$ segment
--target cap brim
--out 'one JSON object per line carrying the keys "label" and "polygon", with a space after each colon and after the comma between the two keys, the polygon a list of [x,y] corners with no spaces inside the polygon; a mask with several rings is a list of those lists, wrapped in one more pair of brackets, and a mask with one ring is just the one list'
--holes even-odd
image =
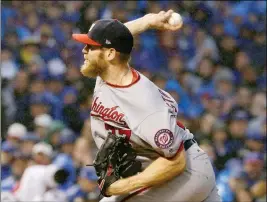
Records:
{"label": "cap brim", "polygon": [[72,38],[77,41],[82,43],[96,46],[100,46],[102,45],[93,40],[89,38],[87,34],[72,34]]}

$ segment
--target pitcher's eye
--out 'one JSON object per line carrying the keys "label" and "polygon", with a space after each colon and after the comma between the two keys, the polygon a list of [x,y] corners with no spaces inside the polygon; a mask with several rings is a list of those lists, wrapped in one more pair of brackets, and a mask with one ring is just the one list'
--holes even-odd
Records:
{"label": "pitcher's eye", "polygon": [[92,50],[91,51],[97,50],[102,48],[100,47],[102,46],[95,46],[87,44],[86,44],[84,48],[86,51]]}
{"label": "pitcher's eye", "polygon": [[90,50],[93,50],[91,51],[101,49],[101,47],[100,46],[96,46],[88,45]]}

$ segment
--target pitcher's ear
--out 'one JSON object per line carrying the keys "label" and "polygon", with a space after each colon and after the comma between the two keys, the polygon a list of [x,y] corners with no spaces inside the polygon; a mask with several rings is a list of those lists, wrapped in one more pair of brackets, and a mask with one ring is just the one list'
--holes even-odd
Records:
{"label": "pitcher's ear", "polygon": [[114,48],[110,48],[105,51],[105,55],[107,60],[110,61],[114,59],[116,55],[116,50]]}

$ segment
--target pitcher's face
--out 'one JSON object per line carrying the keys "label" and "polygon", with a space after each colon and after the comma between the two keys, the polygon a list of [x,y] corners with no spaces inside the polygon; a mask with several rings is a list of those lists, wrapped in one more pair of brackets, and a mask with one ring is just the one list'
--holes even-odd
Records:
{"label": "pitcher's face", "polygon": [[104,57],[104,53],[102,48],[97,46],[94,46],[86,45],[82,51],[84,55],[84,64],[81,66],[81,70],[80,70],[84,77],[85,76],[91,78],[95,78],[99,75],[100,75],[107,70],[108,64]]}

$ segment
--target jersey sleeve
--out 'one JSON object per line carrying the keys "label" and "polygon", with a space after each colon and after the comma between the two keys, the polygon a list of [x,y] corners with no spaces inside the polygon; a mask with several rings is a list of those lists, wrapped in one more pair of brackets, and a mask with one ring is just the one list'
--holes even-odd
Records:
{"label": "jersey sleeve", "polygon": [[174,157],[176,153],[180,151],[183,146],[183,136],[185,135],[186,131],[185,127],[181,124],[177,124],[176,117],[168,113],[168,111],[159,111],[148,116],[139,126],[138,135],[146,142],[150,145],[158,152],[165,157],[168,158]]}

